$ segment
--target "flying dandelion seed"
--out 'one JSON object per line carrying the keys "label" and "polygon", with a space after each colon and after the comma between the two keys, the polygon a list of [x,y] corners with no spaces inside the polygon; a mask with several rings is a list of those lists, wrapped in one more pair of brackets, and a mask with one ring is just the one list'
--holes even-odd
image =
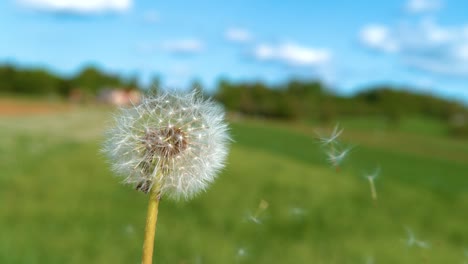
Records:
{"label": "flying dandelion seed", "polygon": [[374,180],[378,177],[379,177],[381,169],[379,168],[381,167],[376,167],[376,168],[371,174],[367,174],[365,177],[369,180],[375,181]]}
{"label": "flying dandelion seed", "polygon": [[327,157],[328,162],[334,167],[337,172],[339,172],[341,163],[342,163],[352,149],[351,147],[340,150],[340,144],[337,139],[340,137],[344,130],[340,128],[338,123],[334,128],[330,136],[326,136],[324,137],[317,133],[319,142],[325,147],[328,147],[327,151],[325,152]]}
{"label": "flying dandelion seed", "polygon": [[228,152],[227,145],[230,140],[227,132],[228,128],[224,121],[224,111],[220,106],[209,100],[205,100],[195,93],[166,93],[143,98],[141,104],[128,108],[123,108],[115,119],[117,124],[107,132],[107,139],[103,150],[110,158],[113,170],[120,176],[124,177],[124,183],[133,185],[135,189],[144,193],[150,193],[143,251],[143,264],[151,263],[159,202],[162,196],[177,200],[183,199],[188,200],[206,189],[223,167]]}
{"label": "flying dandelion seed", "polygon": [[239,263],[244,262],[248,256],[248,251],[247,249],[243,247],[239,247],[236,252],[236,261],[234,262]]}
{"label": "flying dandelion seed", "polygon": [[249,220],[256,224],[260,224],[258,225],[262,224],[262,221],[257,217],[253,215],[251,215],[247,218],[249,218]]}
{"label": "flying dandelion seed", "polygon": [[417,240],[416,242],[415,240],[416,246],[417,246],[421,248],[426,248],[424,249],[430,248],[430,246],[428,242],[422,241]]}
{"label": "flying dandelion seed", "polygon": [[306,211],[302,208],[296,207],[294,207],[290,209],[290,213],[292,216],[301,217],[305,215],[306,215]]}
{"label": "flying dandelion seed", "polygon": [[263,200],[261,200],[257,209],[253,215],[249,215],[248,218],[248,220],[252,221],[254,223],[258,224],[262,224],[260,218],[268,207],[269,205],[267,201]]}
{"label": "flying dandelion seed", "polygon": [[430,244],[428,242],[420,240],[418,240],[410,228],[406,227],[405,228],[407,235],[406,244],[408,248],[414,247],[415,246],[421,248],[427,249],[430,248]]}
{"label": "flying dandelion seed", "polygon": [[320,137],[319,135],[319,140],[323,146],[332,145],[336,143],[339,136],[342,134],[343,130],[342,128],[340,131],[339,126],[339,124],[337,124],[334,128],[333,132],[332,133],[329,137]]}
{"label": "flying dandelion seed", "polygon": [[237,256],[240,257],[245,257],[247,254],[247,252],[245,248],[239,248],[237,251]]}
{"label": "flying dandelion seed", "polygon": [[133,235],[135,231],[133,225],[129,224],[125,226],[124,231],[126,234],[127,235]]}
{"label": "flying dandelion seed", "polygon": [[352,148],[350,147],[340,151],[335,148],[333,148],[327,152],[328,160],[331,165],[335,168],[337,172],[340,170],[340,166],[348,155]]}
{"label": "flying dandelion seed", "polygon": [[377,167],[372,174],[365,175],[365,177],[368,181],[370,186],[372,200],[373,200],[375,204],[377,201],[377,192],[375,186],[375,181],[380,174],[380,167]]}

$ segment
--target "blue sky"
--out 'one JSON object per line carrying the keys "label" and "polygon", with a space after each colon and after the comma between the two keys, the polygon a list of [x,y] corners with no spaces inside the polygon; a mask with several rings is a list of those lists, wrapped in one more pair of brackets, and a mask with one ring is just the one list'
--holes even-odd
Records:
{"label": "blue sky", "polygon": [[9,62],[24,66],[43,66],[62,74],[74,74],[86,65],[93,64],[105,70],[129,75],[137,75],[146,83],[153,74],[160,75],[165,86],[184,87],[196,78],[208,87],[212,87],[222,77],[234,80],[261,80],[274,83],[293,77],[322,80],[339,93],[349,94],[374,84],[391,84],[411,87],[416,90],[468,101],[468,3],[463,0],[322,1],[166,1],[107,0],[8,0],[0,2],[0,62]]}

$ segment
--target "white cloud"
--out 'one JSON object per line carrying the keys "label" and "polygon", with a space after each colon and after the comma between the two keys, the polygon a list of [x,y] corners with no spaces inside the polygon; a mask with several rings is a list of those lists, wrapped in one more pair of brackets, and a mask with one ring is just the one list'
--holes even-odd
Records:
{"label": "white cloud", "polygon": [[422,13],[434,11],[437,11],[441,9],[443,4],[441,0],[408,0],[407,4],[406,5],[406,9],[408,12],[415,13]]}
{"label": "white cloud", "polygon": [[180,39],[182,40],[177,40],[167,41],[162,44],[162,49],[171,53],[178,54],[182,54],[184,55],[200,53],[202,51],[203,51],[204,46],[202,42],[200,40],[196,39]]}
{"label": "white cloud", "polygon": [[250,32],[244,29],[240,28],[230,28],[226,30],[225,34],[225,38],[231,42],[244,43],[250,42],[253,38]]}
{"label": "white cloud", "polygon": [[327,64],[331,59],[331,54],[328,50],[322,49],[317,49],[309,47],[299,45],[292,43],[284,43],[278,45],[264,44],[260,44],[255,47],[253,51],[253,54],[255,58],[261,61],[269,61],[282,63],[291,66],[321,66]]}
{"label": "white cloud", "polygon": [[424,71],[446,75],[468,77],[468,25],[447,27],[436,23],[430,20],[424,20],[416,24],[404,24],[391,28],[383,26],[379,29],[374,26],[367,26],[362,30],[360,35],[362,42],[366,47],[385,53],[392,54],[408,65]]}
{"label": "white cloud", "polygon": [[360,35],[360,39],[364,45],[374,49],[381,50],[387,52],[396,52],[398,49],[398,45],[391,35],[389,30],[386,26],[380,25],[368,25],[361,30]]}
{"label": "white cloud", "polygon": [[19,4],[25,7],[44,11],[55,12],[66,12],[84,14],[92,13],[113,12],[122,12],[128,10],[131,6],[133,0],[16,0]]}
{"label": "white cloud", "polygon": [[460,59],[468,61],[468,42],[460,45],[456,48],[455,52],[459,57]]}

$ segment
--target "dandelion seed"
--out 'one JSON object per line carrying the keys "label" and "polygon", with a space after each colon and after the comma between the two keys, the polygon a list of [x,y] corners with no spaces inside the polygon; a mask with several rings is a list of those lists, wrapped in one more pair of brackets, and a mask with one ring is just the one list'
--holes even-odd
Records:
{"label": "dandelion seed", "polygon": [[236,263],[240,263],[244,261],[248,256],[248,251],[247,249],[243,247],[239,247],[236,252]]}
{"label": "dandelion seed", "polygon": [[290,213],[291,215],[301,217],[305,215],[306,213],[306,211],[302,208],[296,207],[294,207],[290,209]]}
{"label": "dandelion seed", "polygon": [[365,176],[365,177],[368,181],[370,186],[371,192],[371,196],[375,204],[377,200],[377,192],[375,186],[375,179],[379,176],[380,172],[380,167],[377,167],[373,173],[366,175]]}
{"label": "dandelion seed", "polygon": [[237,256],[240,257],[245,257],[247,254],[247,252],[245,248],[239,248],[237,251]]}
{"label": "dandelion seed", "polygon": [[256,224],[262,224],[261,220],[259,218],[252,215],[250,217],[249,215],[249,220],[255,223]]}
{"label": "dandelion seed", "polygon": [[338,152],[338,150],[334,148],[327,152],[328,160],[332,166],[336,168],[337,171],[339,171],[340,166],[351,150],[352,149],[351,147]]}
{"label": "dandelion seed", "polygon": [[255,213],[254,214],[249,216],[248,219],[253,222],[257,224],[262,224],[260,218],[268,207],[269,206],[268,202],[262,199],[260,202],[258,207]]}
{"label": "dandelion seed", "polygon": [[415,245],[421,248],[426,248],[424,249],[430,248],[430,246],[428,242],[416,240],[415,243],[417,244]]}
{"label": "dandelion seed", "polygon": [[143,250],[143,264],[151,263],[159,202],[162,196],[177,200],[184,199],[188,200],[206,189],[223,167],[227,154],[227,144],[230,140],[224,120],[224,112],[221,107],[211,101],[202,99],[198,94],[192,92],[187,94],[167,93],[161,93],[151,97],[143,98],[141,104],[128,108],[124,108],[116,118],[116,125],[107,132],[107,139],[103,150],[110,158],[113,170],[120,176],[124,177],[124,182],[132,185],[139,191],[150,194]]}
{"label": "dandelion seed", "polygon": [[124,230],[127,235],[133,235],[134,233],[134,229],[133,225],[129,224],[127,225],[126,225]]}
{"label": "dandelion seed", "polygon": [[430,247],[430,245],[428,242],[420,240],[418,240],[410,228],[406,227],[405,228],[407,235],[407,237],[406,244],[408,248],[410,248],[414,246],[426,249]]}
{"label": "dandelion seed", "polygon": [[380,167],[376,167],[376,169],[371,174],[367,174],[365,177],[369,180],[373,181],[380,175],[380,171],[381,171]]}
{"label": "dandelion seed", "polygon": [[339,136],[342,134],[343,130],[342,128],[340,131],[339,126],[339,124],[337,124],[334,128],[334,129],[332,133],[329,137],[319,137],[319,141],[321,142],[323,146],[330,145],[331,145],[335,144]]}

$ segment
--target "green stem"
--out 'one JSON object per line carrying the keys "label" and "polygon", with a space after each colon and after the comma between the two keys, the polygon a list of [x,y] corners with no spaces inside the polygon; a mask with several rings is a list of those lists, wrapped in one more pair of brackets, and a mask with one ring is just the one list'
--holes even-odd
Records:
{"label": "green stem", "polygon": [[154,184],[150,192],[149,199],[148,209],[146,221],[145,234],[143,249],[142,264],[151,264],[153,255],[154,245],[154,240],[156,229],[157,220],[158,214],[158,210],[160,198],[160,184]]}

